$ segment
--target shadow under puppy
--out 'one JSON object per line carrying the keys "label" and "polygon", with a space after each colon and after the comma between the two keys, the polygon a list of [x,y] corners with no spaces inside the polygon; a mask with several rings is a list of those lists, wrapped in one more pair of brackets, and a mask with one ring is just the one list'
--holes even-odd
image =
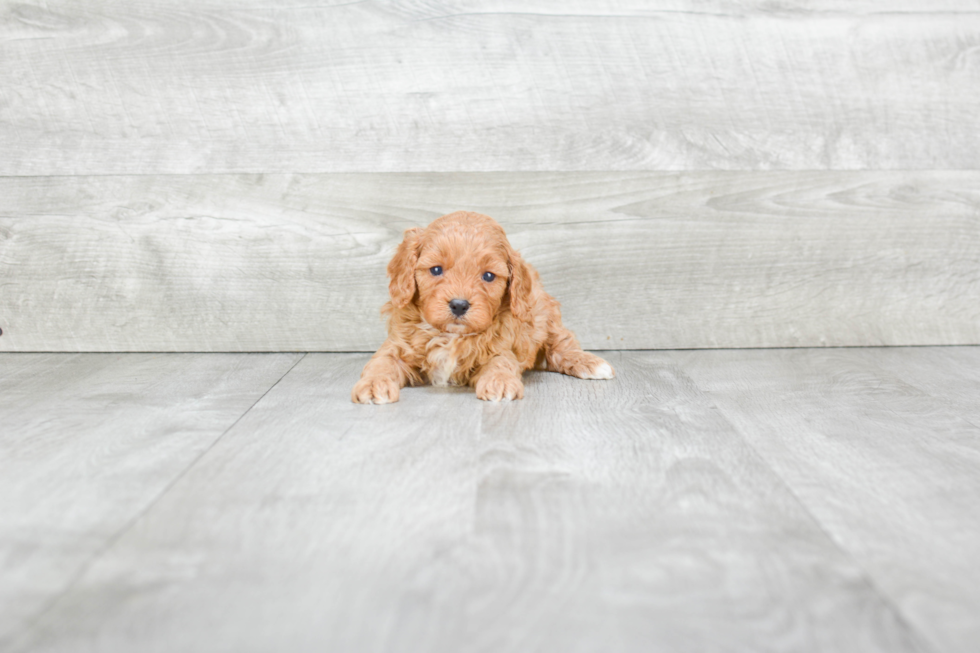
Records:
{"label": "shadow under puppy", "polygon": [[434,385],[473,385],[480,400],[522,399],[522,372],[533,367],[587,379],[611,379],[615,373],[610,365],[596,355],[582,351],[573,333],[562,326],[559,303],[543,290],[539,275],[510,245],[501,226],[489,216],[461,210],[436,219],[425,229],[409,228],[388,266],[390,300],[381,310],[388,315],[388,338],[367,364],[352,392],[353,402],[382,404],[398,401],[400,387],[430,382]]}

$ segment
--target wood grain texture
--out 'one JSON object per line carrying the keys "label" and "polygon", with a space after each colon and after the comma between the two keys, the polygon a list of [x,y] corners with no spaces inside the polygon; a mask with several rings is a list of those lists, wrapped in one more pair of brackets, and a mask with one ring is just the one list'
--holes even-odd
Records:
{"label": "wood grain texture", "polygon": [[980,428],[980,348],[923,348],[892,350],[874,350],[867,353],[868,364],[899,378],[906,383],[945,403],[950,411]]}
{"label": "wood grain texture", "polygon": [[[980,349],[814,350],[647,353],[635,354],[652,365],[680,365],[709,395],[717,407],[780,476],[838,544],[849,552],[916,630],[922,633],[937,651],[972,653],[980,639],[980,514],[976,508],[980,490],[980,430],[976,418],[977,363]],[[960,378],[973,379],[972,409],[948,401],[946,390]],[[943,389],[934,396],[925,390]],[[902,379],[890,373],[899,369]]]}
{"label": "wood grain texture", "polygon": [[607,384],[529,372],[525,401],[498,405],[480,403],[469,389],[407,388],[398,404],[376,408],[350,404],[349,391],[366,355],[312,355],[307,356],[87,571],[10,651],[337,651],[571,651],[730,650],[885,651],[924,650],[919,639],[777,478],[677,367],[652,366],[629,356],[616,357],[620,378]]}
{"label": "wood grain texture", "polygon": [[541,271],[546,289],[562,302],[565,322],[589,349],[946,344],[980,344],[980,172],[565,173],[516,173],[156,176],[0,178],[0,351],[369,351],[381,344],[385,327],[377,312],[387,298],[386,264],[404,230],[461,207],[488,213],[505,225],[512,243]]}
{"label": "wood grain texture", "polygon": [[980,6],[976,1],[879,3],[734,1],[645,3],[627,0],[605,2],[528,0],[397,2],[285,2],[256,6],[225,0],[194,1],[0,2],[0,116],[0,175],[262,172],[770,169],[974,169],[980,166],[976,107],[980,102]]}
{"label": "wood grain texture", "polygon": [[37,619],[78,577],[115,537],[145,511],[180,474],[209,447],[302,356],[294,354],[266,355],[106,355],[0,354],[0,635],[0,649],[6,650],[12,635]]}

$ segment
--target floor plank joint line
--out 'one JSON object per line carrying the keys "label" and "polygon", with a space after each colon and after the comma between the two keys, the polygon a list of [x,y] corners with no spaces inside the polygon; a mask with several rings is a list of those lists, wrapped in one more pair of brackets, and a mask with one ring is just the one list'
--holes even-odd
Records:
{"label": "floor plank joint line", "polygon": [[729,418],[725,410],[714,401],[711,393],[707,392],[695,384],[734,432],[738,434],[744,444],[755,456],[761,465],[766,467],[798,505],[801,511],[808,515],[818,529],[837,550],[841,556],[847,559],[857,568],[861,570],[861,579],[871,593],[877,596],[884,605],[888,606],[897,620],[910,632],[917,636],[916,645],[934,653],[941,653],[941,649],[935,646],[922,631],[915,627],[908,617],[895,602],[875,581],[870,572],[819,518],[789,482],[787,478],[769,461],[752,441],[735,422]]}
{"label": "floor plank joint line", "polygon": [[[868,570],[823,523],[784,476],[759,449],[737,423],[729,417],[726,410],[716,402],[713,393],[703,387],[692,377],[686,374],[684,375],[702,396],[708,405],[715,410],[732,431],[737,434],[744,446],[750,451],[760,465],[768,469],[785,491],[795,502],[799,508],[836,549],[841,556],[847,559],[857,568],[861,569],[861,579],[868,589],[890,608],[896,619],[909,631],[918,637],[916,644],[926,648],[934,653],[941,653],[939,649],[930,642],[924,633],[917,629],[894,601],[878,585]],[[621,364],[622,357],[628,354],[624,351],[619,351]]]}
{"label": "floor plank joint line", "polygon": [[62,590],[55,595],[25,623],[21,629],[10,637],[10,644],[15,645],[29,636],[46,614],[56,607],[63,597],[68,595],[93,565],[110,551],[114,545],[158,504],[180,481],[192,469],[260,402],[309,354],[303,353],[283,374],[204,450],[198,455],[178,474],[142,509],[129,520],[80,566],[77,572],[71,577]]}

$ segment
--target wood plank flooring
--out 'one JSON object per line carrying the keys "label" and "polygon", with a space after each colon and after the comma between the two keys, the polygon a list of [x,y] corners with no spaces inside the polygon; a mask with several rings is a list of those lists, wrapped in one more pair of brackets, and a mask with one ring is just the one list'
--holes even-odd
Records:
{"label": "wood plank flooring", "polygon": [[526,374],[526,400],[501,404],[480,403],[468,389],[408,388],[397,405],[353,406],[348,395],[366,354],[2,354],[0,362],[0,649],[6,651],[651,651],[973,651],[980,636],[980,415],[980,348],[928,348],[609,352],[619,376],[611,382],[583,381],[540,372]]}
{"label": "wood plank flooring", "polygon": [[[825,530],[867,570],[874,583],[883,589],[913,625],[928,633],[943,651],[980,643],[980,450],[980,431],[976,419],[980,396],[980,349],[909,350],[896,355],[894,350],[837,350],[816,357],[803,350],[786,350],[763,356],[750,352],[729,351],[701,357],[694,351],[682,356],[681,366],[818,519]],[[950,403],[942,378],[973,396],[972,407]],[[923,560],[941,560],[944,564],[924,569]]]}
{"label": "wood plank flooring", "polygon": [[72,586],[89,564],[277,381],[302,357],[294,353],[260,356],[180,355],[28,354],[2,357],[0,364],[0,613],[0,642],[47,610],[52,598]]}

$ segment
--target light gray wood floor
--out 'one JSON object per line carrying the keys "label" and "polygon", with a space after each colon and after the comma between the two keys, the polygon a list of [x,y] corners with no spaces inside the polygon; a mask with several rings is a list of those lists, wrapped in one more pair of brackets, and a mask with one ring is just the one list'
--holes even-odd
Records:
{"label": "light gray wood floor", "polygon": [[527,373],[525,401],[498,405],[479,402],[468,389],[408,388],[397,405],[352,406],[348,395],[366,354],[0,354],[0,651],[36,651],[976,651],[980,630],[980,347],[949,348],[827,349],[606,352],[620,373],[614,382],[583,381],[546,373]]}

